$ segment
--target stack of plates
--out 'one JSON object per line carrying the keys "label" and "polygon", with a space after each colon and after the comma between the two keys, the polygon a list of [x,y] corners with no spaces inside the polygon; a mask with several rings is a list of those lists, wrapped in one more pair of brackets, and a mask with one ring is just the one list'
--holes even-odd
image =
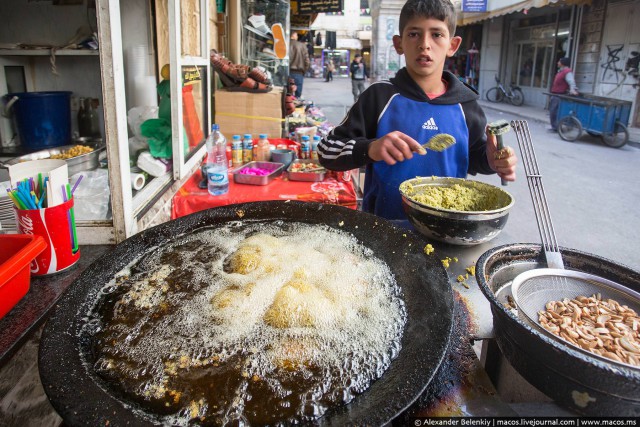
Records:
{"label": "stack of plates", "polygon": [[14,205],[13,201],[8,197],[7,189],[10,189],[10,184],[9,180],[4,182],[0,182],[0,230],[5,231],[14,230],[17,228],[16,223]]}

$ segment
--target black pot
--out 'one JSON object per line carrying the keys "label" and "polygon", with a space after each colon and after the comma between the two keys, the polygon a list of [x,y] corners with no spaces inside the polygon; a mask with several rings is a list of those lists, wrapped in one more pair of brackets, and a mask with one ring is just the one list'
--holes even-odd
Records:
{"label": "black pot", "polygon": [[[577,350],[559,340],[550,337],[521,319],[503,304],[505,294],[509,292],[509,282],[520,273],[535,268],[546,268],[546,262],[539,245],[527,244],[512,244],[494,248],[484,253],[476,263],[476,279],[482,291],[489,300],[492,309],[495,338],[500,349],[511,365],[529,382],[560,405],[581,414],[600,416],[640,416],[640,370],[607,362]],[[598,256],[565,248],[560,248],[565,268],[585,272],[617,282],[636,291],[640,291],[640,273],[634,270]]]}
{"label": "black pot", "polygon": [[419,238],[378,217],[338,206],[312,203],[275,201],[231,205],[200,212],[146,230],[117,245],[110,253],[94,262],[77,280],[56,306],[42,334],[39,355],[39,369],[44,388],[53,406],[68,426],[101,425],[159,425],[159,421],[135,406],[118,398],[91,368],[90,337],[80,333],[84,315],[100,300],[99,290],[118,272],[136,257],[183,234],[202,228],[225,224],[231,221],[270,222],[276,220],[324,224],[351,233],[389,266],[402,290],[407,310],[407,321],[401,343],[402,349],[387,371],[364,392],[347,405],[333,409],[317,421],[318,425],[381,425],[390,421],[411,404],[424,390],[436,372],[447,349],[453,324],[453,295],[446,272],[438,259],[423,254],[424,244]]}

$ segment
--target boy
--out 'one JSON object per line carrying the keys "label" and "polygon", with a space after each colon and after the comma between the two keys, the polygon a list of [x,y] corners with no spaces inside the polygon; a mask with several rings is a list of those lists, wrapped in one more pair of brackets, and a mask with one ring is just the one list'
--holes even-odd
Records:
{"label": "boy", "polygon": [[[399,24],[400,34],[392,38],[397,53],[405,55],[406,65],[393,79],[372,84],[360,97],[341,124],[326,137],[318,147],[320,164],[331,170],[349,170],[366,165],[363,205],[363,210],[391,220],[405,220],[398,186],[405,180],[419,176],[434,176],[466,177],[468,173],[497,174],[510,182],[515,180],[516,158],[512,149],[508,147],[498,154],[494,135],[485,135],[486,117],[477,102],[478,94],[455,78],[450,72],[443,72],[445,59],[456,52],[461,42],[461,37],[454,37],[456,20],[454,7],[449,0],[409,0],[402,8]],[[430,151],[426,156],[421,146],[437,133],[446,133],[455,137],[457,143],[440,153]]]}

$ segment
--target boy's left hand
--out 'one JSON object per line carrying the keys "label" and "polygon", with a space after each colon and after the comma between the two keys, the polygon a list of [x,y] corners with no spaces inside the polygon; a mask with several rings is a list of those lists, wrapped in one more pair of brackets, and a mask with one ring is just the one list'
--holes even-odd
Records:
{"label": "boy's left hand", "polygon": [[488,127],[485,131],[487,139],[487,145],[486,152],[488,161],[491,168],[503,179],[507,181],[515,181],[516,177],[516,170],[517,158],[513,149],[506,145],[502,150],[498,150],[496,136],[488,132]]}

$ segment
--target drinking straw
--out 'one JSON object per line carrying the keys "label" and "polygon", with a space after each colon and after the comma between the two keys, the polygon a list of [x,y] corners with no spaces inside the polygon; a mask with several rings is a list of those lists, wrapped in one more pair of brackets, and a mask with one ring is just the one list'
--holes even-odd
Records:
{"label": "drinking straw", "polygon": [[35,195],[35,191],[31,191],[30,193],[35,201],[36,209],[38,208],[39,204],[39,200],[36,194]]}
{"label": "drinking straw", "polygon": [[43,202],[46,198],[47,193],[46,192],[47,185],[49,177],[48,176],[44,178],[41,196],[40,195],[41,203],[42,207],[46,207],[44,202]]}
{"label": "drinking straw", "polygon": [[18,194],[20,194],[20,196],[23,202],[27,207],[29,209],[37,209],[37,208],[31,197],[30,192],[25,188],[27,184],[25,183],[21,186],[19,181],[18,186]]}
{"label": "drinking straw", "polygon": [[10,197],[14,202],[20,209],[26,209],[26,205],[24,203],[21,199],[17,190],[13,190],[7,189],[7,191]]}
{"label": "drinking straw", "polygon": [[40,208],[46,207],[44,205],[44,201],[46,197],[46,181],[43,185],[39,200],[37,207]]}
{"label": "drinking straw", "polygon": [[[74,243],[73,232],[71,216],[70,209],[67,213],[68,223],[70,235],[71,248],[73,252]],[[62,197],[64,202],[68,201],[66,189],[64,185],[61,187],[62,191]]]}
{"label": "drinking straw", "polygon": [[31,205],[28,196],[27,198],[21,188],[15,192],[14,193],[15,196],[20,200],[27,210],[31,209]]}
{"label": "drinking straw", "polygon": [[[41,193],[42,192],[43,186],[43,182],[42,173],[38,173],[38,189]],[[40,197],[42,200],[42,195]]]}
{"label": "drinking straw", "polygon": [[71,191],[71,192],[72,197],[74,193],[80,182],[83,178],[83,175],[80,175],[74,185]]}
{"label": "drinking straw", "polygon": [[7,189],[7,192],[9,196],[17,207],[22,210],[25,210],[26,208],[25,206],[19,198],[9,189]]}
{"label": "drinking straw", "polygon": [[[74,209],[73,207],[70,208],[70,212],[72,227],[72,233],[73,243],[72,252],[74,253],[78,251],[78,245],[76,229]],[[68,200],[72,200],[72,193],[70,187],[71,186],[67,183],[66,185],[67,197]]]}

